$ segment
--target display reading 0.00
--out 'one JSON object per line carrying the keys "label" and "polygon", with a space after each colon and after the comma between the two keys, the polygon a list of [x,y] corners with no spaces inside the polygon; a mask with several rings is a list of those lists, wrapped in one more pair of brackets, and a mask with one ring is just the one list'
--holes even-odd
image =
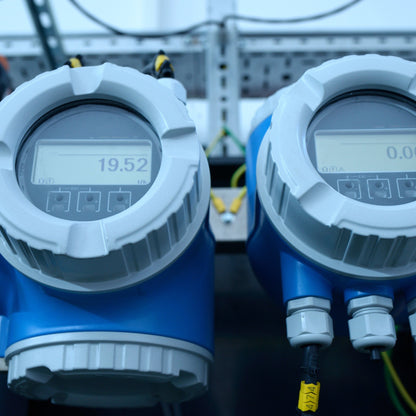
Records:
{"label": "display reading 0.00", "polygon": [[32,171],[32,183],[39,185],[146,185],[151,182],[152,143],[147,140],[62,140],[47,139],[37,142]]}
{"label": "display reading 0.00", "polygon": [[320,173],[346,173],[369,172],[416,172],[416,130],[405,129],[395,131],[355,130],[347,131],[315,131],[315,145],[317,164],[317,168]]}
{"label": "display reading 0.00", "polygon": [[416,146],[404,145],[400,146],[388,146],[386,149],[386,153],[388,158],[394,160],[399,159],[416,159]]}

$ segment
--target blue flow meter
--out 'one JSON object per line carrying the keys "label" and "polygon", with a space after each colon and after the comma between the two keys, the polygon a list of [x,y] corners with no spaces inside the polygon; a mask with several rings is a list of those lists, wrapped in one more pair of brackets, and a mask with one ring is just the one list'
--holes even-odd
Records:
{"label": "blue flow meter", "polygon": [[416,98],[416,63],[393,57],[368,55],[347,57],[331,61],[308,71],[294,84],[270,97],[256,115],[247,151],[247,180],[249,200],[249,228],[248,251],[252,265],[265,288],[275,297],[283,296],[287,314],[287,335],[292,346],[302,347],[311,345],[326,346],[333,341],[332,319],[329,314],[334,291],[343,295],[350,316],[349,327],[351,342],[357,350],[371,353],[375,359],[380,351],[392,347],[396,340],[394,321],[390,314],[396,293],[403,293],[407,298],[412,334],[416,337]]}
{"label": "blue flow meter", "polygon": [[41,75],[20,87],[0,104],[0,235],[1,270],[0,321],[0,352],[8,366],[8,384],[14,390],[30,398],[47,399],[60,404],[103,407],[151,406],[159,401],[171,402],[187,400],[205,391],[213,350],[213,264],[214,240],[207,224],[210,187],[209,167],[184,104],[184,90],[176,80],[157,80],[132,69],[105,64],[97,67],[61,68]]}

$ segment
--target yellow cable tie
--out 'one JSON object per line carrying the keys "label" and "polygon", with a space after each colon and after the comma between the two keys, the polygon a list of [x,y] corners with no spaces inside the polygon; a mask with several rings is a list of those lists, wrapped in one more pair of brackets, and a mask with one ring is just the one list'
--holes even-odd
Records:
{"label": "yellow cable tie", "polygon": [[314,384],[306,384],[305,381],[301,381],[301,385],[300,389],[299,394],[298,408],[303,412],[310,411],[315,413],[318,409],[320,388],[320,383]]}

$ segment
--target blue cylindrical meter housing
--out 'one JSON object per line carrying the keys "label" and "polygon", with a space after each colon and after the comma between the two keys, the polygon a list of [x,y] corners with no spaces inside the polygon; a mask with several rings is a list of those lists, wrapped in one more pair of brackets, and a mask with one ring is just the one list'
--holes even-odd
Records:
{"label": "blue cylindrical meter housing", "polygon": [[271,96],[255,116],[247,151],[247,180],[249,203],[249,224],[248,253],[255,272],[266,289],[276,298],[283,296],[284,304],[293,311],[290,302],[298,299],[317,298],[331,301],[334,290],[342,293],[352,316],[358,315],[353,299],[365,302],[357,309],[374,307],[389,310],[395,292],[405,292],[408,301],[414,297],[416,266],[416,222],[413,217],[416,206],[416,99],[415,88],[416,64],[399,58],[367,55],[346,57],[328,62],[307,72],[295,83]]}
{"label": "blue cylindrical meter housing", "polygon": [[0,185],[3,195],[0,205],[0,239],[2,296],[0,300],[0,352],[9,367],[8,383],[12,389],[29,397],[61,404],[101,407],[132,407],[187,400],[204,392],[207,388],[209,367],[213,357],[213,268],[214,240],[207,221],[210,187],[208,165],[183,101],[182,87],[173,79],[163,83],[132,69],[106,64],[97,67],[61,68],[41,75],[20,87],[0,104]]}

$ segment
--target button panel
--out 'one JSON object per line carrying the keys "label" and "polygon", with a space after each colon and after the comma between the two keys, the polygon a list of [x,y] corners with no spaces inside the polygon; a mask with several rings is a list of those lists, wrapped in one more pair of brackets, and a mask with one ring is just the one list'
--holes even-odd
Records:
{"label": "button panel", "polygon": [[341,173],[321,174],[327,183],[344,196],[362,202],[378,205],[397,205],[416,201],[416,172],[404,173],[387,172],[385,173],[369,173],[345,174]]}
{"label": "button panel", "polygon": [[138,198],[138,194],[142,188],[136,187],[126,191],[125,187],[116,186],[112,187],[100,187],[99,191],[96,187],[87,187],[69,186],[67,187],[49,187],[54,189],[48,191],[44,207],[45,211],[56,216],[73,220],[93,220],[106,217],[109,214],[116,214],[129,208]]}

